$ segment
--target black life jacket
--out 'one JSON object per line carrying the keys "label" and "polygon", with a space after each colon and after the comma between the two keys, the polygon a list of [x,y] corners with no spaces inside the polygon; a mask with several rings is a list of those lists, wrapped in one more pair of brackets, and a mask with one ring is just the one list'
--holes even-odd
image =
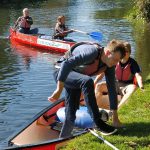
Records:
{"label": "black life jacket", "polygon": [[[53,39],[58,39],[63,40],[65,36],[58,35],[61,33],[57,30],[54,31]],[[62,31],[66,31],[66,26],[64,24],[60,24],[59,27]]]}
{"label": "black life jacket", "polygon": [[85,42],[82,42],[78,43],[72,46],[70,50],[67,52],[65,54],[61,60],[57,62],[59,63],[63,61],[72,56],[73,56],[73,52],[75,48],[79,46],[84,44],[88,44],[95,45],[98,50],[98,54],[96,58],[94,58],[96,59],[91,61],[91,62],[83,64],[84,65],[77,66],[73,69],[74,71],[87,75],[92,76],[105,71],[106,69],[106,65],[102,63],[100,58],[102,54],[103,50],[103,47],[102,47],[96,43]]}

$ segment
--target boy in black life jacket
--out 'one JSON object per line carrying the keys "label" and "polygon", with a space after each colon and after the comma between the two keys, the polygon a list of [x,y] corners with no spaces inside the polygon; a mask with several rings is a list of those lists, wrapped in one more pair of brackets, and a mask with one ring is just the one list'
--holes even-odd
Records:
{"label": "boy in black life jacket", "polygon": [[60,137],[71,136],[71,132],[73,129],[76,116],[75,117],[76,112],[79,107],[79,103],[81,92],[83,93],[85,102],[92,119],[95,123],[97,129],[104,135],[109,135],[114,133],[118,130],[104,122],[103,122],[99,116],[99,112],[94,91],[94,82],[91,76],[98,74],[101,72],[105,72],[106,80],[108,86],[110,102],[110,108],[113,112],[114,115],[119,122],[117,111],[117,94],[115,86],[115,72],[114,67],[125,55],[125,48],[123,43],[117,40],[111,40],[104,49],[97,44],[93,44],[85,42],[80,43],[74,46],[73,45],[73,50],[71,49],[70,55],[61,62],[60,68],[55,70],[54,75],[55,79],[57,82],[57,88],[53,93],[48,99],[49,101],[53,101],[57,100],[60,96],[62,92],[63,88],[65,88],[65,94],[66,118],[61,131]]}
{"label": "boy in black life jacket", "polygon": [[66,40],[64,38],[70,33],[74,31],[72,30],[70,30],[66,27],[65,22],[65,16],[58,16],[56,26],[55,26],[53,38],[55,39]]}
{"label": "boy in black life jacket", "polygon": [[[124,58],[119,62],[117,64],[115,68],[115,73],[116,79],[117,81],[116,86],[118,93],[123,97],[121,98],[120,99],[120,103],[119,101],[118,108],[119,108],[124,104],[131,95],[137,88],[138,85],[142,91],[144,88],[142,80],[142,76],[140,75],[141,71],[139,66],[137,62],[132,58],[130,57],[131,53],[131,46],[128,42],[124,42],[124,45],[126,49],[126,54]],[[109,109],[109,98],[104,96],[103,97],[103,93],[108,93],[106,82],[97,83],[104,75],[105,74],[101,74],[96,77],[94,82],[96,86],[95,91],[98,106],[107,109]],[[122,125],[115,120],[115,118],[113,118],[113,126],[117,127],[121,127]]]}

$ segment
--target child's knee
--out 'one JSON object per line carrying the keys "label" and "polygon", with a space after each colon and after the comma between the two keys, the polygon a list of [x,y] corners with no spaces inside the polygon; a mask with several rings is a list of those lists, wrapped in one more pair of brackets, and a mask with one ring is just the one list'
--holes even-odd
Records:
{"label": "child's knee", "polygon": [[106,92],[107,91],[106,88],[107,90],[106,83],[102,82],[103,83],[98,83],[96,86],[95,91],[99,92],[103,93],[101,92]]}

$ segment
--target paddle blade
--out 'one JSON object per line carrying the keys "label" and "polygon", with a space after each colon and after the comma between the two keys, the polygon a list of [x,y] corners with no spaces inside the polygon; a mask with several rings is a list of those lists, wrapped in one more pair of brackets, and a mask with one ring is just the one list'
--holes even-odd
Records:
{"label": "paddle blade", "polygon": [[88,34],[94,39],[100,41],[102,41],[103,36],[102,33],[98,32],[92,32]]}

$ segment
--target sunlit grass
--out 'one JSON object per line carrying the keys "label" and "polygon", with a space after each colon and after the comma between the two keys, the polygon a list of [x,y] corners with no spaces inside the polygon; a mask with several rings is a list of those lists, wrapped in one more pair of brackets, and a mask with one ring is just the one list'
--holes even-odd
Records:
{"label": "sunlit grass", "polygon": [[[150,150],[150,81],[145,82],[145,91],[143,92],[138,89],[130,98],[127,104],[125,104],[119,112],[119,117],[126,127],[126,129],[120,129],[116,135],[106,136],[104,136],[105,139],[110,142],[119,149],[122,150],[134,150],[132,149],[141,150]],[[60,149],[69,150],[106,150],[113,149],[108,146],[108,145],[104,144],[101,140],[94,136],[89,133],[86,134],[81,136],[69,142],[66,147]]]}

